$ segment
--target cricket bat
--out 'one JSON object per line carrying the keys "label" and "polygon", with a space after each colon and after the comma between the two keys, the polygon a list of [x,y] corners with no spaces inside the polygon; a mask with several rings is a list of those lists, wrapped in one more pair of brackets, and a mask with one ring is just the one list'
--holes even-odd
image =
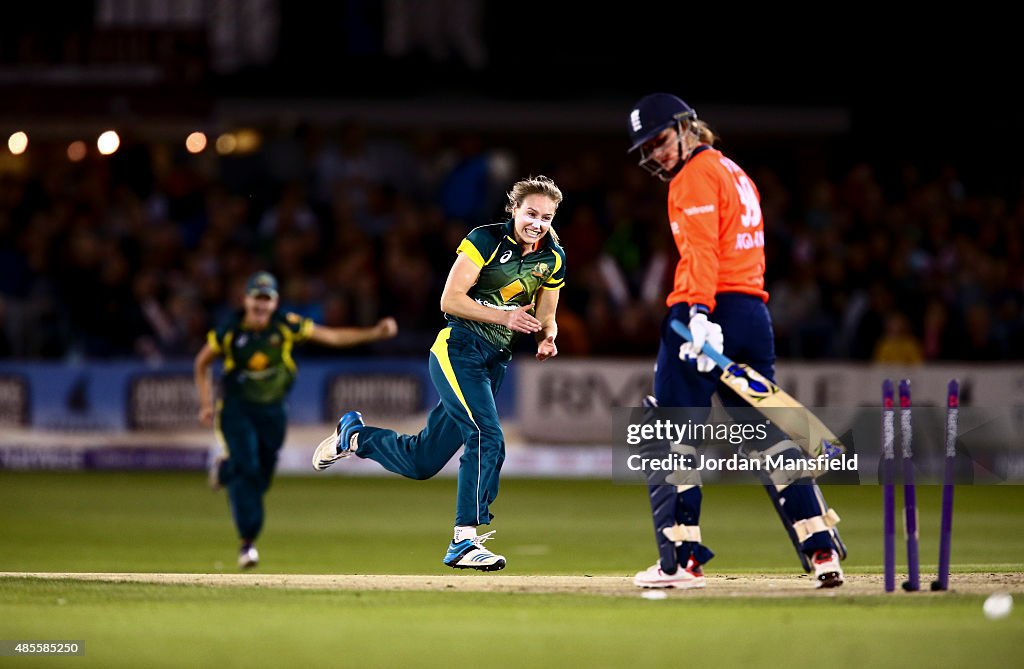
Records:
{"label": "cricket bat", "polygon": [[[766,415],[811,457],[816,458],[823,455],[830,458],[846,452],[846,448],[830,429],[797,400],[748,365],[735,362],[705,343],[702,350],[722,371],[720,380],[755,409],[793,409],[789,411],[776,411]],[[671,328],[686,340],[692,342],[692,335],[686,326],[674,318],[670,323]]]}

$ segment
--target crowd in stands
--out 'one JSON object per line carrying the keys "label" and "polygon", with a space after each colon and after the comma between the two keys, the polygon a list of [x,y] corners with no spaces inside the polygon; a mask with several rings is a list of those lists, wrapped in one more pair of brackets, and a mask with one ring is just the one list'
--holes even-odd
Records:
{"label": "crowd in stands", "polygon": [[[516,142],[468,133],[372,133],[359,121],[327,127],[307,125],[266,133],[256,151],[223,157],[209,150],[195,157],[168,144],[125,141],[117,154],[71,163],[58,146],[42,147],[0,165],[0,358],[47,360],[141,358],[152,361],[189,358],[200,348],[210,327],[239,305],[246,277],[257,268],[271,270],[281,281],[283,306],[329,325],[366,325],[387,314],[398,318],[401,335],[373,349],[385,354],[422,356],[443,322],[438,299],[458,241],[474,226],[502,221],[507,187],[523,176],[542,173],[554,178],[566,196],[554,222],[567,254],[569,271],[559,304],[560,352],[566,356],[653,357],[676,256],[665,218],[664,185],[648,177],[626,153],[622,137],[576,151],[517,151]],[[769,161],[750,161],[734,154],[760,188],[765,221],[768,289],[779,358],[912,362],[1024,359],[1024,202],[961,179],[955,165],[931,170],[908,164],[880,166],[865,156],[827,174],[784,174]],[[307,347],[302,355],[340,355]]]}

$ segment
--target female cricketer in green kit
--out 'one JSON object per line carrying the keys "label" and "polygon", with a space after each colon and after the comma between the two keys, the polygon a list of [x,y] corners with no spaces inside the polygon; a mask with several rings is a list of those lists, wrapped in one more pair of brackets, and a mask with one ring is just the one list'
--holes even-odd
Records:
{"label": "female cricketer in green kit", "polygon": [[[296,314],[278,312],[278,292],[276,279],[268,272],[257,272],[248,279],[243,309],[208,334],[208,340],[195,358],[194,371],[200,406],[199,421],[208,426],[214,423],[227,456],[219,458],[211,472],[211,484],[227,487],[232,514],[241,542],[238,563],[242,569],[257,566],[259,556],[254,544],[262,528],[264,517],[263,497],[269,488],[285,436],[287,419],[285,401],[298,371],[291,353],[295,345],[308,341],[335,347],[350,347],[396,336],[397,326],[392,318],[381,319],[375,326],[337,328],[321,326]],[[224,357],[222,397],[215,406],[210,366],[217,357]]]}
{"label": "female cricketer in green kit", "polygon": [[536,359],[545,360],[556,355],[556,307],[565,275],[565,255],[551,224],[563,194],[548,177],[538,176],[518,181],[507,194],[510,221],[474,228],[460,244],[439,304],[448,322],[430,349],[429,372],[441,400],[428,416],[426,427],[417,435],[403,435],[387,429],[365,426],[360,413],[352,410],[342,415],[335,433],[323,441],[313,454],[313,465],[318,471],[349,455],[375,460],[388,470],[413,479],[430,479],[465,445],[460,461],[454,535],[442,562],[451,567],[492,571],[504,568],[505,558],[482,547],[494,532],[477,535],[477,526],[491,523],[490,507],[497,495],[505,445],[495,401],[511,356],[511,345],[518,334],[533,334],[537,343]]}

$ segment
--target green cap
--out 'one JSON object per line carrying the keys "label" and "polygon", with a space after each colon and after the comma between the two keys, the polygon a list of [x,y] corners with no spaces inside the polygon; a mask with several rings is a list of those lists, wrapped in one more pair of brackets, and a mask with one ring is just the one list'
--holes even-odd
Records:
{"label": "green cap", "polygon": [[276,278],[271,274],[263,270],[252,275],[248,280],[246,286],[246,294],[250,296],[266,296],[272,298],[278,298],[278,288]]}

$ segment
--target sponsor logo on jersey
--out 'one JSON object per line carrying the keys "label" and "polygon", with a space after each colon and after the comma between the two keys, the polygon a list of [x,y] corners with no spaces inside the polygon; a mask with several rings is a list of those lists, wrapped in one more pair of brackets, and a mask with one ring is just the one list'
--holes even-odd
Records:
{"label": "sponsor logo on jersey", "polygon": [[512,311],[520,308],[519,306],[514,304],[506,305],[496,305],[481,299],[477,298],[475,301],[479,304],[486,307],[493,309],[505,311]]}
{"label": "sponsor logo on jersey", "polygon": [[715,204],[708,204],[706,205],[701,205],[690,207],[684,209],[684,213],[689,216],[707,213],[711,213],[715,211]]}
{"label": "sponsor logo on jersey", "polygon": [[504,263],[508,261],[511,257],[513,252],[511,251],[513,250],[508,250],[504,253],[503,253],[499,260],[499,263]]}
{"label": "sponsor logo on jersey", "polygon": [[263,353],[258,351],[253,355],[250,358],[247,365],[247,368],[252,371],[261,371],[266,369],[270,362],[268,357]]}
{"label": "sponsor logo on jersey", "polygon": [[516,279],[499,290],[499,292],[503,301],[507,303],[509,301],[525,291],[525,287],[519,279]]}

